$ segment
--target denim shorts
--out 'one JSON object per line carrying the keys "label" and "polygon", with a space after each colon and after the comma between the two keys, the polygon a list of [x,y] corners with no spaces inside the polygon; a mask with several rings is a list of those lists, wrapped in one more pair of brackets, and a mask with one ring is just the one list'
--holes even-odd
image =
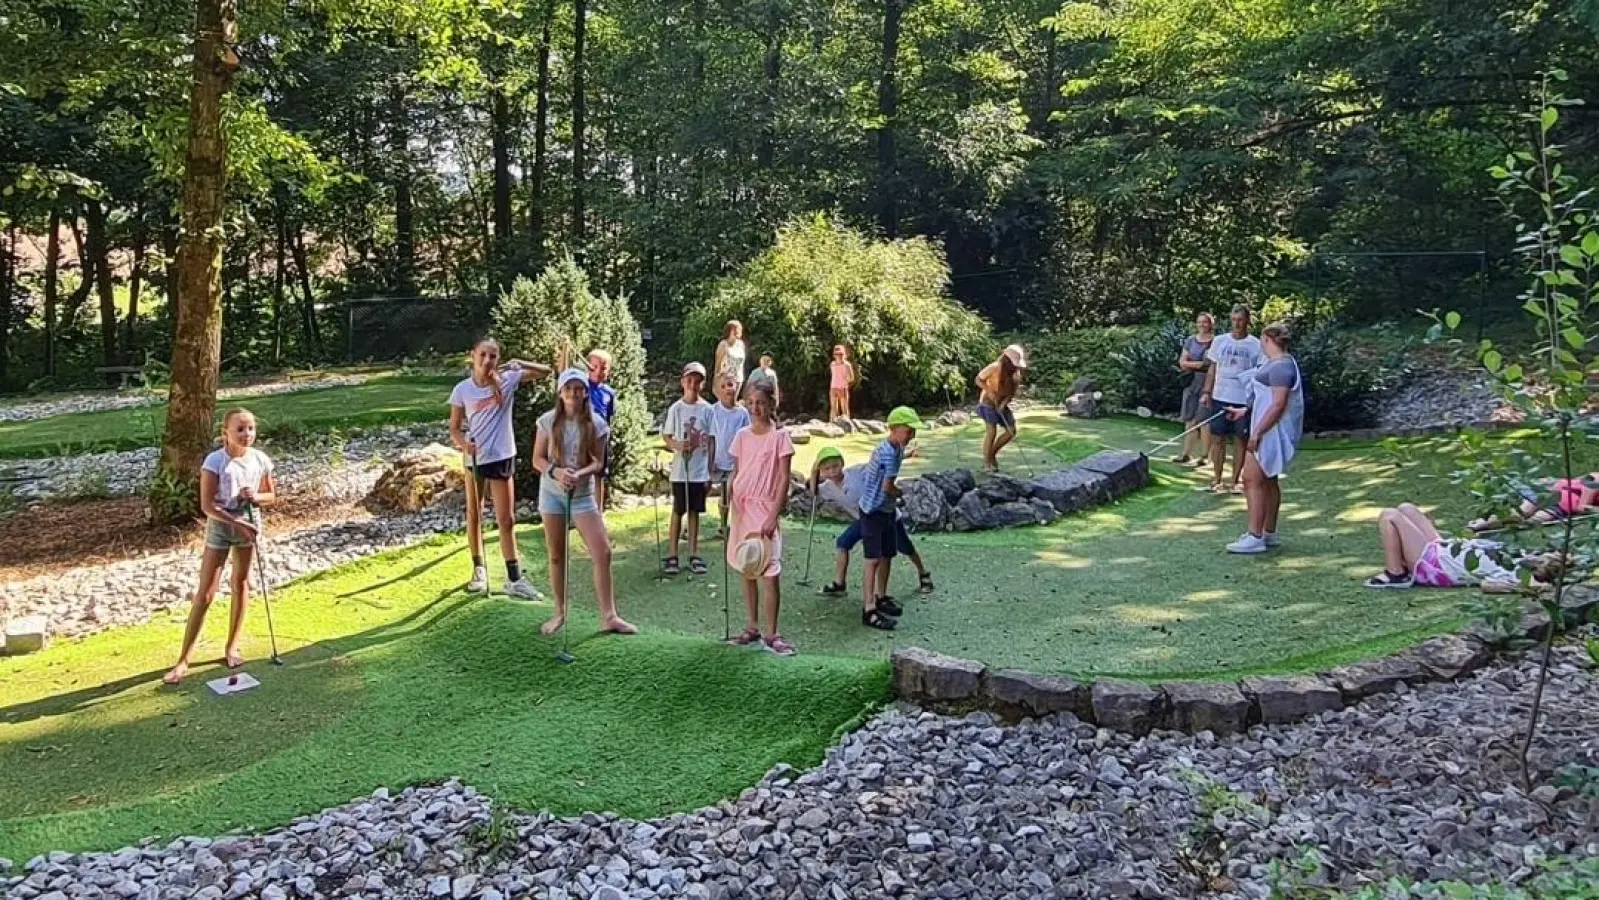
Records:
{"label": "denim shorts", "polygon": [[[239,533],[233,526],[216,519],[208,519],[205,531],[205,545],[207,549],[216,550],[229,550],[240,547],[253,547],[253,542]],[[264,523],[258,515],[254,519],[264,532]]]}
{"label": "denim shorts", "polygon": [[1015,420],[1013,411],[1008,407],[998,409],[986,404],[978,404],[976,411],[980,419],[987,424],[1008,429],[1015,429]]}
{"label": "denim shorts", "polygon": [[572,516],[599,512],[592,489],[580,495],[574,495],[569,500],[565,491],[555,486],[547,479],[541,477],[538,501],[538,510],[541,515],[565,516],[569,511]]}

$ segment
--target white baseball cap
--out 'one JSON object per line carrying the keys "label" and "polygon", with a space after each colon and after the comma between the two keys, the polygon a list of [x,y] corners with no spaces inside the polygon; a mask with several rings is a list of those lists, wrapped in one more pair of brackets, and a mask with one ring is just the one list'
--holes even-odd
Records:
{"label": "white baseball cap", "polygon": [[573,382],[579,382],[587,386],[589,381],[587,374],[581,370],[576,368],[569,368],[561,372],[558,379],[558,390],[564,389],[567,384]]}
{"label": "white baseball cap", "polygon": [[694,361],[686,364],[683,369],[682,373],[683,377],[691,374],[697,374],[703,378],[708,374],[706,369],[699,361]]}

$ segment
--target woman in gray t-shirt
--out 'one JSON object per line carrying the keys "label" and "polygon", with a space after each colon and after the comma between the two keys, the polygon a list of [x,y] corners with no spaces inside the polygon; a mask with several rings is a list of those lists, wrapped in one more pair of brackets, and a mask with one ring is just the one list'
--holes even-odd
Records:
{"label": "woman in gray t-shirt", "polygon": [[1180,419],[1185,426],[1192,429],[1185,439],[1180,453],[1173,457],[1173,462],[1203,467],[1207,461],[1202,451],[1209,443],[1208,428],[1193,428],[1206,417],[1205,405],[1200,401],[1205,388],[1206,372],[1210,364],[1206,358],[1214,336],[1214,319],[1209,313],[1201,312],[1195,317],[1196,332],[1184,341],[1178,362],[1179,368],[1184,374],[1184,385],[1181,398]]}

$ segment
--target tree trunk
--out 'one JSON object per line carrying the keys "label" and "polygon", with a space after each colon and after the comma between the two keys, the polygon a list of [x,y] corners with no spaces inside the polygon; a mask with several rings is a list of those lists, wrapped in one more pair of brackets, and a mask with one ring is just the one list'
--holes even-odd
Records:
{"label": "tree trunk", "polygon": [[762,98],[762,119],[757,154],[758,168],[768,169],[774,164],[782,55],[781,25],[775,5],[769,10],[763,62],[764,90]]}
{"label": "tree trunk", "polygon": [[79,258],[80,283],[67,298],[65,303],[60,310],[60,316],[56,326],[58,335],[67,333],[76,322],[83,306],[96,284],[98,269],[89,250],[87,238],[75,214],[68,223],[73,234]]}
{"label": "tree trunk", "polygon": [[43,312],[45,371],[47,377],[56,375],[56,320],[58,308],[60,249],[59,233],[61,225],[60,209],[53,204],[49,218],[45,257]]}
{"label": "tree trunk", "polygon": [[884,0],[884,17],[878,98],[878,114],[881,121],[877,136],[877,165],[878,213],[879,225],[886,237],[897,237],[897,165],[895,135],[895,119],[897,108],[897,61],[903,0]]}
{"label": "tree trunk", "polygon": [[285,296],[286,288],[287,222],[280,202],[274,205],[275,243],[275,262],[273,292],[273,355],[274,365],[280,365],[282,358],[284,309],[286,305]]}
{"label": "tree trunk", "polygon": [[393,181],[395,212],[395,288],[403,296],[414,296],[416,292],[416,271],[414,205],[413,198],[413,173],[409,153],[409,121],[407,117],[407,99],[403,88],[396,87],[391,94],[391,114],[394,131],[392,151],[395,155]]}
{"label": "tree trunk", "polygon": [[137,345],[137,322],[139,314],[139,304],[143,283],[143,270],[147,238],[147,231],[142,208],[135,210],[134,228],[132,240],[128,306],[124,326],[124,352],[130,364],[135,364]]}
{"label": "tree trunk", "polygon": [[494,80],[490,95],[490,124],[493,165],[492,210],[494,265],[491,276],[495,288],[501,292],[508,290],[513,273],[513,248],[511,151],[512,127],[509,99],[503,85],[503,74],[497,65],[491,76]]}
{"label": "tree trunk", "polygon": [[309,351],[319,359],[321,355],[321,344],[308,261],[308,254],[305,246],[303,230],[297,227],[293,231],[292,257],[298,273],[298,279],[303,297],[301,309],[302,330]]}
{"label": "tree trunk", "polygon": [[1051,27],[1046,27],[1039,30],[1039,38],[1044,44],[1044,71],[1035,108],[1029,118],[1027,129],[1028,135],[1045,140],[1053,132],[1052,115],[1060,92],[1059,47],[1058,31]]}
{"label": "tree trunk", "polygon": [[585,241],[584,203],[586,106],[585,97],[585,61],[587,0],[574,0],[574,37],[572,91],[572,121],[573,135],[572,158],[572,245],[575,255],[581,260]]}
{"label": "tree trunk", "polygon": [[[181,241],[178,266],[178,317],[172,357],[168,410],[157,479],[153,482],[152,513],[157,520],[175,521],[194,515],[200,463],[214,439],[213,419],[219,376],[222,318],[220,269],[222,265],[227,139],[222,126],[222,103],[240,62],[234,50],[237,41],[236,0],[197,0],[193,47],[193,79],[184,174]],[[169,490],[175,485],[184,485],[184,492]]]}
{"label": "tree trunk", "polygon": [[105,209],[98,200],[90,199],[84,202],[84,215],[86,226],[86,245],[85,250],[86,278],[91,268],[98,291],[100,326],[102,349],[102,366],[110,367],[121,364],[118,349],[118,316],[115,304],[114,286],[109,257],[110,250],[106,233],[107,218]]}
{"label": "tree trunk", "polygon": [[13,308],[16,298],[15,284],[17,267],[15,249],[18,242],[18,228],[14,225],[6,232],[4,241],[0,243],[0,389],[4,388],[8,373],[9,344],[12,328]]}
{"label": "tree trunk", "polygon": [[534,158],[531,170],[530,221],[530,247],[535,271],[541,270],[544,262],[547,153],[552,26],[556,5],[555,0],[545,0],[540,41],[537,57],[537,85]]}
{"label": "tree trunk", "polygon": [[179,231],[175,225],[162,228],[161,240],[165,261],[163,287],[172,333],[175,337],[179,318],[180,307],[177,301],[177,290],[179,266],[178,262],[180,246]]}

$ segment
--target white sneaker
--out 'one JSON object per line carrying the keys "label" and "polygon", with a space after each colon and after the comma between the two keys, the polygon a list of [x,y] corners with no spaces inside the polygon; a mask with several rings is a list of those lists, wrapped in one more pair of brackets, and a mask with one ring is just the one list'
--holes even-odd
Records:
{"label": "white sneaker", "polygon": [[486,568],[481,566],[474,567],[472,576],[466,588],[469,593],[480,594],[485,594],[489,592],[489,587]]}
{"label": "white sneaker", "polygon": [[512,598],[530,601],[538,601],[543,599],[543,595],[523,577],[513,582],[507,582],[502,589],[504,594]]}
{"label": "white sneaker", "polygon": [[1267,548],[1276,548],[1281,546],[1282,541],[1276,532],[1266,532],[1263,536],[1263,542]]}
{"label": "white sneaker", "polygon": [[1247,532],[1236,541],[1226,545],[1226,550],[1231,553],[1238,554],[1255,554],[1264,553],[1268,548],[1264,539],[1251,533]]}

